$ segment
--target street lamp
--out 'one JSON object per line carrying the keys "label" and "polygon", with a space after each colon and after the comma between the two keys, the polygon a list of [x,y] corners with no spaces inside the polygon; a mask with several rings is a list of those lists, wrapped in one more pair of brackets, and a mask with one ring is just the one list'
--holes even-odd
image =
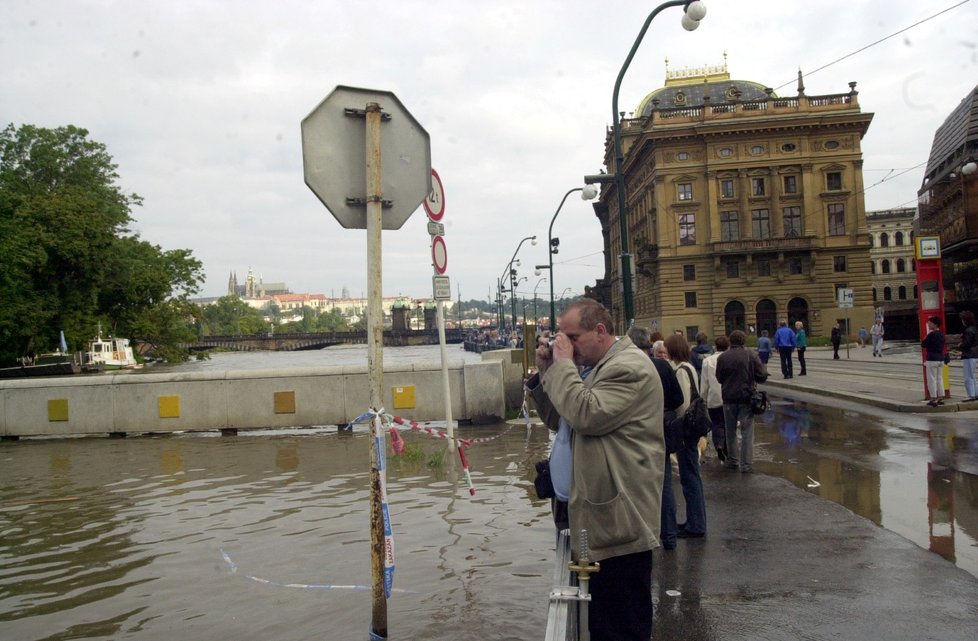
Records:
{"label": "street lamp", "polygon": [[652,11],[645,21],[618,75],[614,88],[612,100],[613,132],[615,159],[614,174],[602,180],[603,176],[586,176],[584,182],[614,182],[617,194],[620,242],[620,259],[623,294],[623,302],[626,325],[630,326],[634,318],[634,308],[631,267],[631,255],[629,251],[625,183],[623,169],[624,162],[621,139],[621,127],[618,100],[621,83],[625,74],[653,19],[664,9],[679,6],[685,7],[681,25],[688,31],[695,30],[706,14],[706,5],[700,0],[671,0],[661,4]]}
{"label": "street lamp", "polygon": [[[542,282],[548,280],[547,276],[539,279],[533,290],[534,298],[534,311],[535,325],[538,325],[537,302],[537,289]],[[539,273],[539,270],[536,271]]]}
{"label": "street lamp", "polygon": [[[516,301],[517,287],[520,282],[527,280],[527,277],[516,278],[516,270],[511,270],[511,285],[512,293],[511,297],[512,315],[512,327],[515,332],[516,324]],[[524,322],[525,320],[525,313],[524,315]]]}
{"label": "street lamp", "polygon": [[[523,244],[528,240],[529,240],[533,246],[537,244],[536,235],[523,238],[519,243],[513,255],[506,265],[506,267],[500,276],[497,282],[500,293],[499,302],[500,300],[500,326],[503,326],[503,320],[502,293],[504,290],[502,284],[506,273],[512,271],[512,265],[515,260],[518,253]],[[513,287],[514,293],[515,296],[515,287]],[[514,321],[514,330],[515,328],[515,319]]]}
{"label": "street lamp", "polygon": [[564,195],[550,222],[548,230],[548,243],[549,261],[548,265],[537,265],[534,274],[539,275],[542,269],[547,269],[550,273],[550,328],[552,332],[556,327],[554,296],[553,259],[553,255],[558,253],[559,238],[555,239],[552,235],[553,225],[567,198],[570,194],[575,192],[580,191],[582,200],[593,200],[598,194],[598,189],[592,184],[588,184],[583,187],[574,188],[567,191]]}

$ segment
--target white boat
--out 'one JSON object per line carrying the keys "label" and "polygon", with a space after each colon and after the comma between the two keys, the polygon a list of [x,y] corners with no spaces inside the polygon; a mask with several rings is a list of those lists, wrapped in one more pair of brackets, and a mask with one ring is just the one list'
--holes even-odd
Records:
{"label": "white boat", "polygon": [[89,350],[85,353],[84,366],[88,368],[110,370],[143,368],[143,364],[137,362],[127,338],[119,338],[110,336],[106,339],[102,338],[100,324],[96,338],[89,342]]}

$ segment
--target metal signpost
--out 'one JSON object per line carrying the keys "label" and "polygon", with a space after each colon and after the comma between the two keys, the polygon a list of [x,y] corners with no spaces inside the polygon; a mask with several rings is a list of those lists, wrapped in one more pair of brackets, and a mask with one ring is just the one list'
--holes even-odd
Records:
{"label": "metal signpost", "polygon": [[381,464],[383,453],[377,445],[382,442],[380,413],[383,407],[383,330],[381,229],[399,229],[431,191],[430,142],[428,134],[403,106],[393,93],[338,85],[301,123],[304,174],[305,182],[344,228],[367,229],[368,296],[367,325],[371,409],[375,414],[371,424],[370,483],[372,598],[371,638],[387,639],[387,592],[385,582],[385,557],[392,572],[393,553],[389,540],[385,540],[384,506],[385,484]]}
{"label": "metal signpost", "polygon": [[444,240],[444,224],[440,222],[445,214],[445,203],[444,190],[439,176],[436,171],[431,169],[432,189],[423,203],[424,208],[429,218],[428,229],[431,239],[431,253],[434,270],[433,281],[433,297],[436,301],[437,309],[437,324],[442,365],[443,394],[448,437],[454,445],[454,432],[445,331],[444,300],[451,300],[451,290],[450,279],[445,273],[447,269],[447,247]]}
{"label": "metal signpost", "polygon": [[848,310],[852,308],[854,304],[854,292],[852,288],[838,288],[838,303],[840,308],[845,309],[845,325],[846,349],[847,359],[850,359],[849,332],[849,325]]}

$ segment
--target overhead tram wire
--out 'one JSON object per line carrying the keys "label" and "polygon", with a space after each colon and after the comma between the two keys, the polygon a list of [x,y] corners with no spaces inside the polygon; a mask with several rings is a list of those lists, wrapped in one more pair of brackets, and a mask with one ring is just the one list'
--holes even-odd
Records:
{"label": "overhead tram wire", "polygon": [[[931,20],[941,15],[970,2],[970,0],[962,0],[962,1],[927,17],[909,26],[899,30],[876,41],[862,47],[839,58],[819,67],[812,71],[805,73],[805,76],[810,76],[835,64],[864,51],[893,37]],[[795,83],[798,79],[793,79],[785,83],[774,88],[775,91]]]}

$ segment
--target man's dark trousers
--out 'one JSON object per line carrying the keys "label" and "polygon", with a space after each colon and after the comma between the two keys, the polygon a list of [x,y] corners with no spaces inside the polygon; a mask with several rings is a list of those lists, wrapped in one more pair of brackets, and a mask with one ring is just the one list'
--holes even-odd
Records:
{"label": "man's dark trousers", "polygon": [[600,562],[601,570],[591,575],[590,588],[592,599],[588,614],[591,641],[644,641],[651,638],[653,611],[651,590],[652,586],[652,550],[605,559]]}
{"label": "man's dark trousers", "polygon": [[793,348],[789,347],[778,347],[781,363],[781,367],[782,373],[785,378],[793,378],[793,367],[792,356]]}

